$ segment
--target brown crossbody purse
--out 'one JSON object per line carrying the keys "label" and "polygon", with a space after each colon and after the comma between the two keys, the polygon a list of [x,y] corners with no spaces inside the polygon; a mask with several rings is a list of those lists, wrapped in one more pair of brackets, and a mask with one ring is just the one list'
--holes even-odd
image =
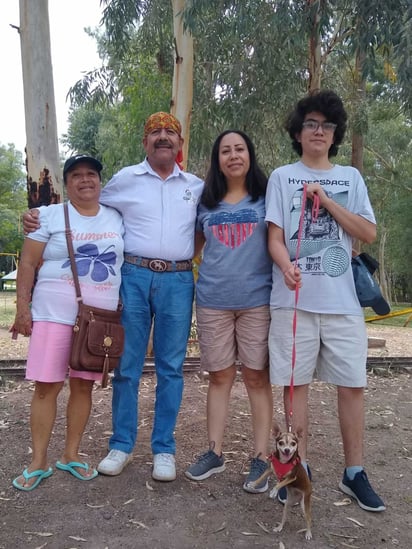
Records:
{"label": "brown crossbody purse", "polygon": [[121,323],[121,314],[122,306],[120,302],[117,310],[113,311],[90,306],[83,303],[75,259],[70,227],[68,206],[65,202],[64,209],[67,244],[77,299],[79,308],[73,331],[69,364],[72,369],[84,371],[101,372],[102,376],[101,387],[107,387],[109,372],[117,367],[124,348],[124,329]]}

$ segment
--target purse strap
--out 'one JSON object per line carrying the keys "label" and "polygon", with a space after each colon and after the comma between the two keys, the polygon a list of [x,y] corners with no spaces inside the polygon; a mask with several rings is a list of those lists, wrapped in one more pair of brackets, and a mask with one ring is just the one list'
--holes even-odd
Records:
{"label": "purse strap", "polygon": [[79,281],[77,268],[75,260],[74,251],[71,235],[70,223],[69,218],[68,204],[66,201],[63,206],[64,206],[65,228],[65,233],[67,244],[68,251],[69,255],[75,288],[77,301],[80,302],[82,301],[81,291]]}

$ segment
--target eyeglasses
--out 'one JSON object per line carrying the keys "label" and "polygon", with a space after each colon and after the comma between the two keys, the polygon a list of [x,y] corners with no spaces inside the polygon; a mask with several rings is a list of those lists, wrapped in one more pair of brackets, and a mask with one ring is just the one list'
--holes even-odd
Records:
{"label": "eyeglasses", "polygon": [[330,122],[325,121],[323,122],[319,122],[315,120],[308,120],[304,122],[303,122],[302,126],[303,128],[313,132],[318,131],[319,127],[321,127],[323,132],[326,133],[330,133],[334,132],[337,126],[337,124]]}

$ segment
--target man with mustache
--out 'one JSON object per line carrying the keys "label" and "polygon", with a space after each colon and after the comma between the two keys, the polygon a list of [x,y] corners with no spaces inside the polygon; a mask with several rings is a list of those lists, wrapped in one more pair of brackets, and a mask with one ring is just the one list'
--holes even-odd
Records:
{"label": "man with mustache", "polygon": [[194,254],[194,231],[197,207],[204,183],[196,176],[182,171],[178,163],[182,159],[181,123],[171,114],[159,112],[149,116],[144,127],[143,145],[146,153],[146,159],[139,164],[121,169],[104,188],[101,195],[101,203],[115,207],[122,215],[125,227],[125,260],[122,278],[121,296],[124,306],[122,319],[126,334],[125,351],[113,380],[113,433],[109,442],[109,453],[98,466],[99,473],[118,476],[131,459],[137,436],[138,412],[138,393],[151,327],[153,321],[153,346],[157,379],[155,409],[151,443],[154,458],[152,475],[155,480],[170,481],[176,479],[174,431],[183,393],[183,365],[191,322],[194,285],[191,260]]}

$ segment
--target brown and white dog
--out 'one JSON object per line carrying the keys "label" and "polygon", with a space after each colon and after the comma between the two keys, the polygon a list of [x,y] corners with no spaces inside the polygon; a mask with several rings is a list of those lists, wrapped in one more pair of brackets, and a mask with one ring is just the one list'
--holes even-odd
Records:
{"label": "brown and white dog", "polygon": [[282,487],[286,487],[287,496],[280,525],[274,528],[274,532],[281,532],[285,524],[289,508],[295,504],[300,503],[306,522],[306,531],[305,536],[307,540],[312,539],[311,526],[311,497],[312,489],[311,482],[301,462],[298,451],[298,435],[294,433],[281,432],[277,430],[275,433],[275,449],[268,457],[269,466],[260,478],[256,480],[253,484],[259,484],[265,478],[269,476],[272,472],[276,475],[278,482],[270,493],[270,498],[275,498]]}

